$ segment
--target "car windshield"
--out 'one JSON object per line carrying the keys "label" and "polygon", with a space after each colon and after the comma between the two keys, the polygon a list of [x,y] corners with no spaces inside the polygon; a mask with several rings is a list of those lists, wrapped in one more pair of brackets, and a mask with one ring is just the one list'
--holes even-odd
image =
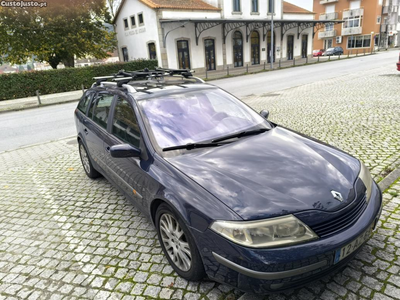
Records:
{"label": "car windshield", "polygon": [[327,51],[333,51],[335,49],[333,48],[328,48]]}
{"label": "car windshield", "polygon": [[226,136],[235,133],[257,128],[271,128],[270,124],[262,117],[251,109],[224,91],[215,88],[197,91],[181,93],[155,98],[146,99],[139,101],[139,105],[146,119],[148,125],[155,140],[160,148],[164,148],[202,142]]}

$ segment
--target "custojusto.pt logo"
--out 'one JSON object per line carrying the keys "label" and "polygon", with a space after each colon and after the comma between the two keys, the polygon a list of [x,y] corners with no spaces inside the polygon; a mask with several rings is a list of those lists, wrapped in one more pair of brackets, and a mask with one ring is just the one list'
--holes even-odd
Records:
{"label": "custojusto.pt logo", "polygon": [[31,1],[0,1],[0,7],[40,7],[47,7],[47,2]]}

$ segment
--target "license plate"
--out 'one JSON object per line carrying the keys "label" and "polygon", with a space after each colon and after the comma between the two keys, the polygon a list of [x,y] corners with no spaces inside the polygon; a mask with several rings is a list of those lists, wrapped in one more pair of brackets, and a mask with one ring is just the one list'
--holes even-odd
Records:
{"label": "license plate", "polygon": [[372,226],[354,240],[340,249],[336,250],[335,255],[334,264],[338,263],[352,253],[357,249],[367,240],[368,240],[371,234],[372,230]]}

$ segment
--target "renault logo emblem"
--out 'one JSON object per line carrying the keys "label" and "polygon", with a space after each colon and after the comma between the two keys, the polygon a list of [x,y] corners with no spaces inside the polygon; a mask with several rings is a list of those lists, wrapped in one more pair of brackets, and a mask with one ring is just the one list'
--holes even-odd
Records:
{"label": "renault logo emblem", "polygon": [[331,193],[332,195],[335,199],[341,201],[339,202],[343,202],[343,198],[341,194],[341,193],[332,190]]}

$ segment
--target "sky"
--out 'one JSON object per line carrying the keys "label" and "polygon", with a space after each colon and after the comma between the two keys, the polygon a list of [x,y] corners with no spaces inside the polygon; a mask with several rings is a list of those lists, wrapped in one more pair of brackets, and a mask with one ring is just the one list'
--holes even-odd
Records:
{"label": "sky", "polygon": [[284,0],[290,3],[298,6],[311,11],[313,10],[313,0]]}

